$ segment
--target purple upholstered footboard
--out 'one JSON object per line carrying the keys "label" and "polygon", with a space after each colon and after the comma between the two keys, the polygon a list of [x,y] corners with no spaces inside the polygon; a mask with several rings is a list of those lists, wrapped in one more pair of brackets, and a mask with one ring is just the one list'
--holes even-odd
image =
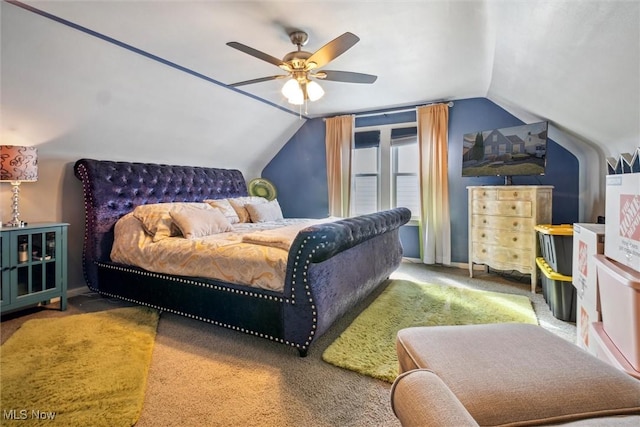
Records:
{"label": "purple upholstered footboard", "polygon": [[138,205],[167,202],[199,202],[205,199],[247,196],[247,186],[241,172],[237,170],[80,159],[75,164],[75,175],[82,181],[86,216],[83,264],[86,282],[91,289],[100,293],[194,318],[289,345],[298,349],[303,356],[312,342],[329,328],[333,322],[366,296],[395,270],[401,261],[402,249],[398,236],[399,228],[410,219],[410,210],[401,208],[309,227],[300,232],[290,249],[284,293],[257,289],[243,285],[199,278],[174,276],[146,271],[136,267],[113,263],[109,258],[115,222]]}

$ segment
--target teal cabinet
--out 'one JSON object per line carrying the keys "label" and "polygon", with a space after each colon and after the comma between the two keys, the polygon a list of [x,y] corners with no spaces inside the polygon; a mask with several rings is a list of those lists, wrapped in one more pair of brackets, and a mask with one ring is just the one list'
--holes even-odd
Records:
{"label": "teal cabinet", "polygon": [[0,262],[1,270],[0,293],[1,297],[0,310],[3,314],[18,309],[39,304],[48,304],[51,299],[59,297],[61,310],[66,310],[67,300],[66,296],[67,286],[67,234],[68,224],[62,223],[34,223],[24,227],[4,227],[0,229],[0,245],[1,249]]}

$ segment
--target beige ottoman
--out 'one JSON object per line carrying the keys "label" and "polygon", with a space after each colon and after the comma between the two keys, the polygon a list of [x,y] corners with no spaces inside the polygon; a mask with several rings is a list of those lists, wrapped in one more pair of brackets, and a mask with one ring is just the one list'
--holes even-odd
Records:
{"label": "beige ottoman", "polygon": [[[502,324],[426,327],[409,328],[399,331],[397,338],[397,350],[401,374],[392,388],[392,404],[397,415],[404,425],[427,424],[420,412],[462,408],[462,414],[455,414],[454,419],[465,425],[521,425],[541,425],[585,420],[574,425],[640,425],[640,382],[574,345],[535,325],[509,323]],[[434,380],[438,387],[449,390],[439,393],[434,387]],[[405,373],[416,369],[425,369],[433,372],[418,371]],[[459,401],[450,403],[452,396]],[[429,393],[424,392],[423,388],[429,388]]]}

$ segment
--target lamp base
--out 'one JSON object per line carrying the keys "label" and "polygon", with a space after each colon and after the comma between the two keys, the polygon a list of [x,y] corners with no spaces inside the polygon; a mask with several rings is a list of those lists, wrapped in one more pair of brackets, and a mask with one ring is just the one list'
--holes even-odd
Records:
{"label": "lamp base", "polygon": [[19,191],[20,181],[11,181],[12,187],[12,220],[4,224],[4,226],[13,227],[24,227],[25,223],[19,219],[19,208],[18,210],[19,202]]}

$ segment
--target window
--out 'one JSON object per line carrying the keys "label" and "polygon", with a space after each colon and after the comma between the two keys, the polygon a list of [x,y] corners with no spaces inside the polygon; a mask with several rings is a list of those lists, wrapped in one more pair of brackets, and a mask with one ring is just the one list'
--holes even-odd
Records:
{"label": "window", "polygon": [[401,206],[409,208],[412,213],[412,217],[416,217],[420,215],[419,177],[419,154],[417,136],[417,128],[403,128],[394,138],[394,131],[399,129],[393,129],[391,134],[392,164],[391,176],[392,178],[392,189],[391,194],[393,207]]}
{"label": "window", "polygon": [[374,212],[380,209],[379,205],[380,180],[379,165],[380,135],[380,131],[370,131],[368,132],[357,132],[355,135],[355,149],[353,155],[352,169],[353,171],[353,204],[356,215]]}
{"label": "window", "polygon": [[352,166],[353,180],[353,214],[358,215],[373,212],[379,210],[402,206],[410,209],[414,218],[418,218],[420,214],[418,145],[417,136],[417,128],[414,122],[405,124],[386,125],[356,129],[355,136],[355,147]]}

